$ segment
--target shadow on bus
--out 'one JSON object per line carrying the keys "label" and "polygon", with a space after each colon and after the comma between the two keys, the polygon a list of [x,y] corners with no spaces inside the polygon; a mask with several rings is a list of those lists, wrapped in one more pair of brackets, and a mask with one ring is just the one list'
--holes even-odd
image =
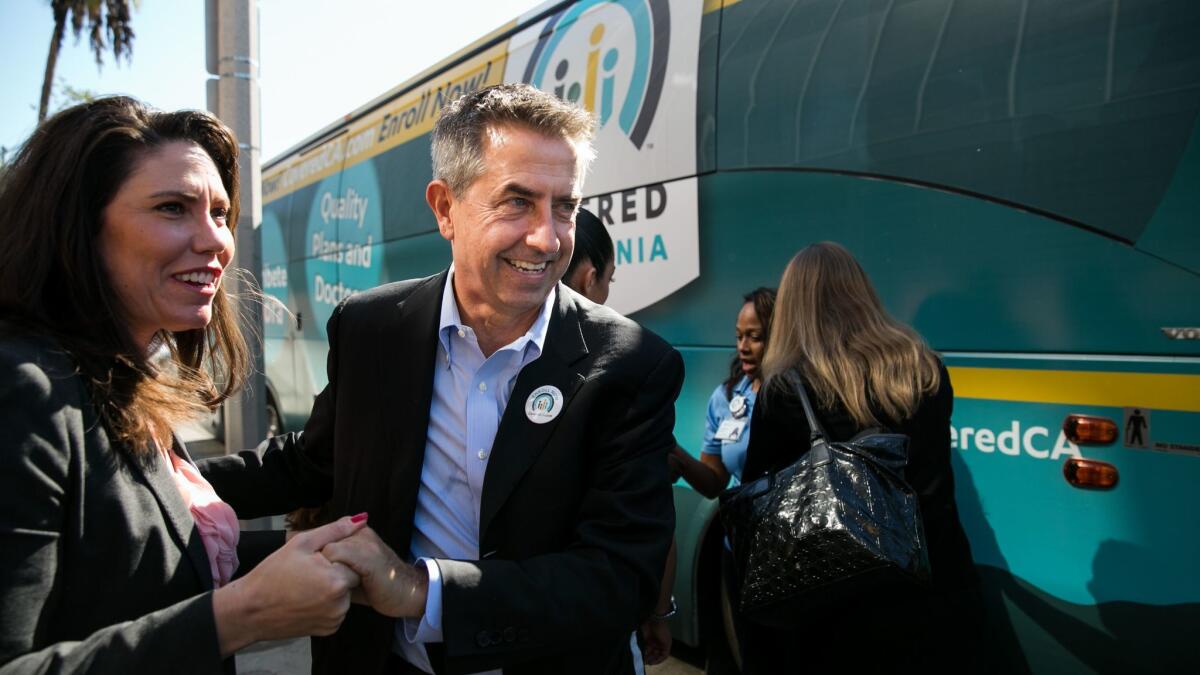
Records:
{"label": "shadow on bus", "polygon": [[[1095,672],[1194,672],[1200,660],[1192,635],[1182,627],[1200,625],[1200,603],[1161,605],[1123,601],[1076,604],[1059,599],[1010,572],[983,510],[968,469],[957,454],[951,456],[955,474],[959,511],[964,527],[972,533],[971,546],[976,559],[995,563],[978,565],[987,618],[984,643],[985,661],[993,672],[1024,673],[1032,671],[1026,654],[1033,655],[1038,672],[1078,672],[1082,668]],[[1095,598],[1110,598],[1137,584],[1136,575],[1152,575],[1157,566],[1148,549],[1109,539],[1100,544],[1093,559],[1092,576],[1086,586]]]}
{"label": "shadow on bus", "polygon": [[1004,586],[1013,578],[1008,570],[1006,561],[1000,549],[993,530],[987,520],[970,472],[957,452],[951,450],[951,462],[955,478],[956,500],[961,522],[965,530],[971,534],[970,543],[974,560],[998,561],[1002,568],[989,565],[978,565],[987,623],[982,645],[985,651],[982,662],[989,664],[991,672],[1028,673],[1030,669],[1004,602]]}

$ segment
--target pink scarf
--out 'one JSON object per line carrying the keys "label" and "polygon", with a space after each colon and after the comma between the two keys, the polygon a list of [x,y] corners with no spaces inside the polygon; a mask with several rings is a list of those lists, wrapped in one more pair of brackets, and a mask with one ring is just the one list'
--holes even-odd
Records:
{"label": "pink scarf", "polygon": [[229,582],[238,566],[237,550],[240,528],[234,510],[219,498],[215,491],[194,466],[174,452],[167,451],[171,464],[171,471],[183,500],[190,510],[209,558],[214,587],[219,588]]}

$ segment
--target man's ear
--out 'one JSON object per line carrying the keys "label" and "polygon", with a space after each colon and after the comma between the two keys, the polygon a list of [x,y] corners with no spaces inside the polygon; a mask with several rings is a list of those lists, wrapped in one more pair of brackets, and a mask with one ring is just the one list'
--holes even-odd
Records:
{"label": "man's ear", "polygon": [[453,223],[451,217],[451,208],[454,202],[454,196],[450,187],[444,180],[436,179],[427,184],[426,199],[437,221],[440,234],[448,241],[453,241],[454,237]]}

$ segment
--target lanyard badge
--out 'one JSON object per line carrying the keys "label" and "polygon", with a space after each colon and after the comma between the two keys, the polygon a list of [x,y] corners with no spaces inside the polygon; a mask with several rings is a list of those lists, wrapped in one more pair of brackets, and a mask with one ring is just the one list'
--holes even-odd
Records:
{"label": "lanyard badge", "polygon": [[743,418],[747,413],[749,408],[747,400],[745,396],[739,394],[734,396],[729,403],[729,408],[731,415],[735,418]]}

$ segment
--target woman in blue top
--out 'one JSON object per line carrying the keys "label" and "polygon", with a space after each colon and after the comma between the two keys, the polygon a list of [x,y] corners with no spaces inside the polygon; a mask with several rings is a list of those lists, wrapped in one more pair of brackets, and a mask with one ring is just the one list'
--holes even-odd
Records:
{"label": "woman in blue top", "polygon": [[758,391],[762,383],[761,365],[767,346],[776,293],[773,289],[760,287],[744,296],[744,304],[738,314],[735,329],[737,353],[731,364],[729,378],[713,391],[708,404],[704,440],[699,460],[677,445],[669,459],[672,469],[698,492],[709,498],[716,498],[730,483],[730,478],[740,482],[750,432],[749,423]]}

